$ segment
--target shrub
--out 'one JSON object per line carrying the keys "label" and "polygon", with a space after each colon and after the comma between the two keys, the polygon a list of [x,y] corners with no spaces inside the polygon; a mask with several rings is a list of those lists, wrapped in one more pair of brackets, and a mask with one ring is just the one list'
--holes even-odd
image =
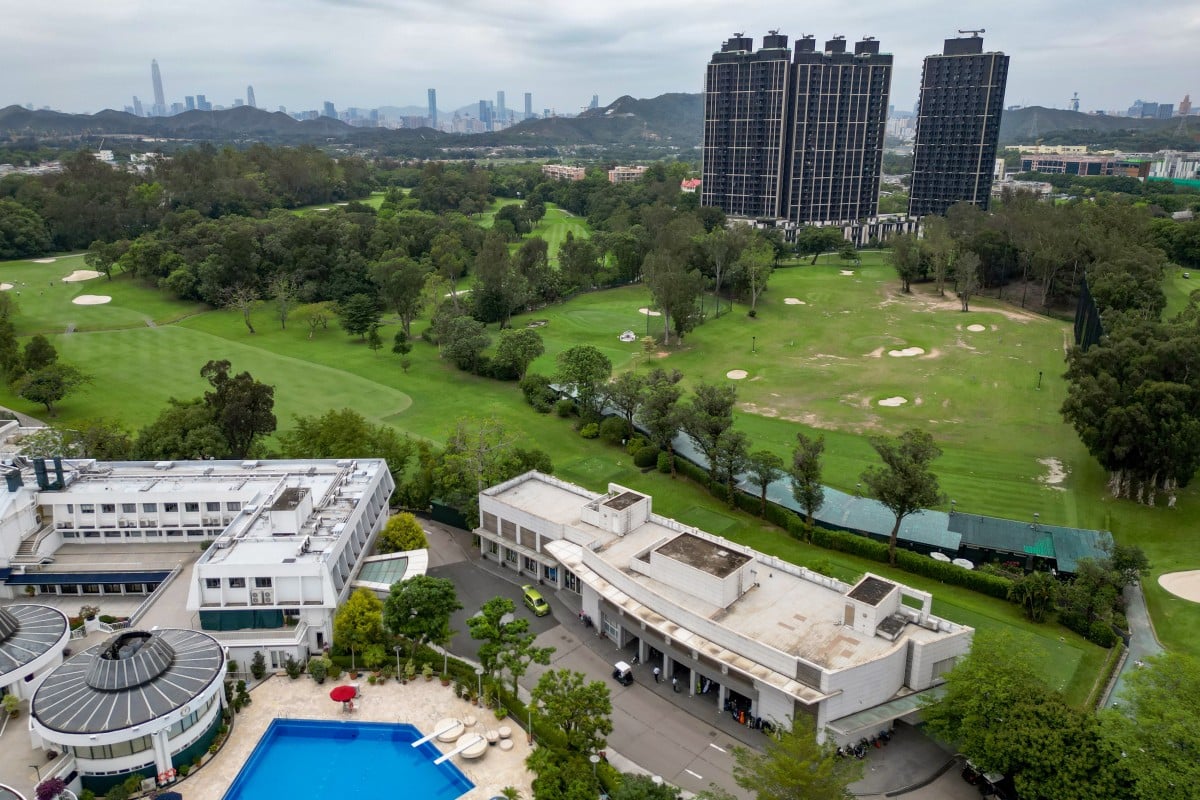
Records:
{"label": "shrub", "polygon": [[598,438],[600,431],[599,426],[595,423],[589,423],[580,428],[580,435],[586,439],[594,439]]}
{"label": "shrub", "polygon": [[636,455],[637,451],[650,444],[646,438],[638,434],[634,434],[626,443],[625,448],[627,454],[631,456]]}
{"label": "shrub", "polygon": [[321,657],[311,658],[308,664],[308,671],[317,684],[323,684],[329,669],[329,665],[325,658]]}
{"label": "shrub", "polygon": [[659,451],[657,447],[653,446],[647,446],[637,451],[633,459],[635,466],[645,469],[657,466],[659,456]]}
{"label": "shrub", "polygon": [[599,424],[599,435],[602,440],[615,446],[619,446],[625,439],[627,431],[627,425],[623,419],[616,417],[607,417]]}
{"label": "shrub", "polygon": [[190,765],[186,764],[181,764],[178,769],[178,774],[182,777],[186,777],[191,769]]}
{"label": "shrub", "polygon": [[748,311],[748,315],[750,318],[754,318],[758,315],[756,309],[752,308]]}
{"label": "shrub", "polygon": [[37,785],[35,789],[35,794],[36,800],[56,800],[67,787],[66,783],[60,778],[56,777],[51,777],[44,780]]}
{"label": "shrub", "polygon": [[1110,648],[1115,644],[1118,639],[1111,626],[1108,622],[1101,620],[1095,620],[1088,628],[1086,635],[1088,640],[1102,647]]}
{"label": "shrub", "polygon": [[576,413],[576,405],[574,401],[568,398],[564,398],[556,401],[554,408],[557,415],[562,418],[566,418],[571,416]]}
{"label": "shrub", "polygon": [[285,659],[284,668],[289,678],[293,680],[298,678],[302,670],[300,662],[290,655]]}
{"label": "shrub", "polygon": [[657,456],[657,471],[664,474],[669,474],[671,471],[671,465],[672,459],[669,453],[662,451]]}
{"label": "shrub", "polygon": [[266,663],[264,655],[261,651],[255,651],[251,664],[251,674],[255,680],[260,680],[265,676],[266,670]]}
{"label": "shrub", "polygon": [[554,407],[557,396],[556,392],[550,387],[551,379],[544,375],[536,373],[529,373],[520,381],[519,386],[528,404],[540,413],[549,413]]}

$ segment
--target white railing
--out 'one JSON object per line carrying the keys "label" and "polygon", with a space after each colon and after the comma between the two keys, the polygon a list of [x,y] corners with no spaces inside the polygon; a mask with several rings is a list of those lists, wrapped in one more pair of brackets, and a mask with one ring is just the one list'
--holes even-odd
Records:
{"label": "white railing", "polygon": [[71,630],[70,637],[71,640],[80,639],[86,638],[87,634],[85,627],[81,626],[75,629]]}
{"label": "white railing", "polygon": [[127,620],[110,623],[99,622],[98,627],[104,633],[110,634],[120,630],[128,629],[131,623]]}
{"label": "white railing", "polygon": [[178,563],[168,576],[160,583],[153,592],[144,599],[129,617],[125,627],[129,627],[134,626],[172,582],[179,574],[182,570],[182,563]]}
{"label": "white railing", "polygon": [[222,642],[233,642],[258,641],[275,644],[299,644],[305,640],[308,626],[307,622],[301,621],[293,628],[269,629],[255,629],[235,631],[210,631],[209,633]]}

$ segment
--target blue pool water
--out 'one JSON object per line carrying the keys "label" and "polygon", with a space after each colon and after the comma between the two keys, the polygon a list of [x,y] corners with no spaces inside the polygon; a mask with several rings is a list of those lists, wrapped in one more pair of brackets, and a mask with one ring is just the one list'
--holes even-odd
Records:
{"label": "blue pool water", "polygon": [[276,719],[272,722],[225,795],[223,800],[265,800],[276,796],[290,800],[328,800],[339,797],[370,797],[391,795],[432,800],[453,800],[471,789],[473,785],[451,761],[435,766],[432,762],[442,753],[429,741],[416,749],[410,745],[423,735],[412,725],[379,723]]}

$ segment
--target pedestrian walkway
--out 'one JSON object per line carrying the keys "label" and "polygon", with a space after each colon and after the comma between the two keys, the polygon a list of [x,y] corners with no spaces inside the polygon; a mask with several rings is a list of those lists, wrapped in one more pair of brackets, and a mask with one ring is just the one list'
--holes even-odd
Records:
{"label": "pedestrian walkway", "polygon": [[1140,583],[1125,587],[1126,616],[1131,632],[1130,642],[1122,665],[1109,689],[1103,704],[1111,708],[1119,707],[1130,671],[1138,669],[1147,658],[1163,653],[1163,649],[1156,636],[1148,612]]}

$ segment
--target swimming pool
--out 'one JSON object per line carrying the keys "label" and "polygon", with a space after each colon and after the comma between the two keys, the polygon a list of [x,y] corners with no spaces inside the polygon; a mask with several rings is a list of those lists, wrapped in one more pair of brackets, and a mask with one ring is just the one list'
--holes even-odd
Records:
{"label": "swimming pool", "polygon": [[414,749],[410,744],[423,736],[415,727],[405,724],[276,719],[272,722],[224,796],[224,800],[262,800],[273,797],[285,797],[291,800],[328,800],[332,797],[372,797],[398,792],[400,796],[436,800],[453,800],[473,788],[471,781],[450,761],[435,766],[432,761],[442,754],[431,742]]}

